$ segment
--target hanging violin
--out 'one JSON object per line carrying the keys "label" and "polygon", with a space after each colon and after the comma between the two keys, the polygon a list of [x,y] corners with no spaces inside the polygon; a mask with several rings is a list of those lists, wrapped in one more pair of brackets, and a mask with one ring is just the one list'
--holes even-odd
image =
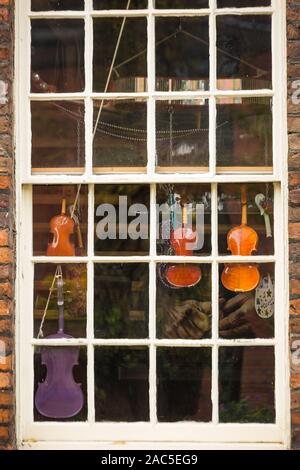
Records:
{"label": "hanging violin", "polygon": [[[41,356],[42,364],[46,366],[47,370],[47,375],[44,381],[38,384],[38,388],[35,397],[35,404],[36,408],[41,415],[50,418],[60,419],[73,417],[79,413],[83,407],[84,399],[81,385],[75,382],[73,375],[73,366],[78,365],[79,347],[56,347],[45,347],[41,348]],[[70,339],[72,337],[64,333],[64,312],[63,279],[60,267],[60,273],[56,276],[57,292],[57,302],[59,314],[59,328],[56,334],[48,336],[47,339]]]}
{"label": "hanging violin", "polygon": [[[188,220],[188,209],[186,204],[186,200],[183,196],[181,199],[182,215],[182,226],[172,231],[170,237],[171,246],[174,251],[176,256],[193,256],[193,251],[187,245],[196,243],[197,239],[197,233],[190,228],[186,227]],[[195,286],[201,279],[202,275],[200,267],[198,265],[188,264],[176,264],[172,265],[168,265],[166,270],[165,277],[166,280],[170,286],[178,288],[191,287]]]}
{"label": "hanging violin", "polygon": [[[257,249],[258,241],[258,235],[256,231],[247,225],[247,197],[246,186],[242,184],[241,191],[242,215],[241,225],[233,228],[228,232],[227,237],[228,250],[231,250],[232,255],[249,256]],[[251,291],[258,286],[260,279],[260,274],[257,265],[240,263],[226,264],[221,276],[221,280],[224,287],[229,290],[235,292],[246,292]]]}
{"label": "hanging violin", "polygon": [[72,218],[66,215],[66,199],[62,199],[62,205],[61,214],[56,216],[51,219],[50,224],[50,231],[53,235],[53,239],[48,245],[47,252],[47,256],[75,256],[75,245],[70,240],[71,235],[74,233],[75,222]]}

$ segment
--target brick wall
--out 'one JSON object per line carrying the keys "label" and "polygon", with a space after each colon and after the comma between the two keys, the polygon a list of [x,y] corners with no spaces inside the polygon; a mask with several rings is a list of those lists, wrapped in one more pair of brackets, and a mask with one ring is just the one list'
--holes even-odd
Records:
{"label": "brick wall", "polygon": [[13,56],[13,0],[0,0],[0,353],[0,449],[6,449],[13,448],[15,440],[14,417],[14,381],[13,366],[14,362],[13,349],[14,314],[13,301],[14,257],[14,197],[13,170],[14,166],[13,153],[13,125],[12,102]]}

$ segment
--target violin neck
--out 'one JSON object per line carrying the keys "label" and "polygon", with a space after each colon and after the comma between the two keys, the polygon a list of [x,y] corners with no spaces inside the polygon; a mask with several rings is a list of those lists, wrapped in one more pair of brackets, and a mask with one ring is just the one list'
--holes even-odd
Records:
{"label": "violin neck", "polygon": [[247,225],[247,194],[246,185],[242,185],[241,188],[241,194],[242,212],[242,225]]}
{"label": "violin neck", "polygon": [[66,214],[66,200],[64,197],[62,200],[62,206],[61,213],[62,215]]}

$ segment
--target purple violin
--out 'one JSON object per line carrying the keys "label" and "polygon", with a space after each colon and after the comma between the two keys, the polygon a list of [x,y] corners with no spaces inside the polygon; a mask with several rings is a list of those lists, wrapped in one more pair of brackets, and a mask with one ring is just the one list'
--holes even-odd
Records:
{"label": "purple violin", "polygon": [[[81,385],[74,381],[73,372],[73,367],[78,364],[79,351],[79,347],[58,347],[45,347],[41,348],[41,354],[42,364],[47,367],[47,375],[43,383],[39,383],[35,398],[35,405],[39,413],[46,417],[59,419],[73,417],[79,413],[83,406],[84,399]],[[57,302],[59,313],[59,329],[57,334],[48,336],[47,339],[69,339],[73,337],[64,333],[64,309],[63,282],[62,273],[57,276]]]}

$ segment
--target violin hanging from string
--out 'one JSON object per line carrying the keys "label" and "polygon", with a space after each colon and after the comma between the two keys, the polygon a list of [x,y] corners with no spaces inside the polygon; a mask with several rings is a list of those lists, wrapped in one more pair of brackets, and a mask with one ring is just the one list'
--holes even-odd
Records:
{"label": "violin hanging from string", "polygon": [[[182,226],[171,231],[170,238],[171,246],[174,251],[176,256],[193,256],[193,251],[188,245],[196,244],[197,238],[197,233],[187,226],[188,220],[188,214],[187,201],[185,197],[181,197],[182,217]],[[166,280],[170,286],[178,288],[191,287],[195,286],[201,279],[202,275],[200,267],[198,265],[188,264],[175,264],[171,265],[168,265],[166,270],[165,277]]]}
{"label": "violin hanging from string", "polygon": [[[251,256],[255,250],[256,251],[259,239],[256,231],[247,225],[247,197],[246,186],[242,184],[241,191],[242,215],[241,225],[235,227],[228,232],[227,237],[228,251],[229,249],[234,256]],[[258,286],[260,279],[260,274],[257,266],[252,264],[236,263],[226,264],[221,276],[221,280],[224,287],[229,290],[235,292],[247,292],[253,290]]]}
{"label": "violin hanging from string", "polygon": [[[73,367],[78,364],[79,352],[79,347],[64,347],[57,346],[53,347],[45,347],[41,348],[41,363],[47,367],[47,375],[43,382],[38,384],[38,388],[35,397],[35,404],[36,408],[41,415],[50,418],[60,419],[73,417],[79,413],[83,407],[84,399],[83,393],[80,384],[76,383],[73,376]],[[64,304],[63,285],[64,285],[61,268],[60,266],[56,275],[57,295],[57,301],[59,316],[59,328],[56,334],[48,336],[47,339],[69,339],[73,337],[64,333]]]}
{"label": "violin hanging from string", "polygon": [[66,213],[66,199],[62,199],[62,205],[61,214],[56,216],[51,219],[50,224],[50,231],[53,235],[53,239],[48,245],[47,252],[47,256],[75,256],[75,245],[71,242],[70,237],[74,234],[75,221],[70,217]]}

